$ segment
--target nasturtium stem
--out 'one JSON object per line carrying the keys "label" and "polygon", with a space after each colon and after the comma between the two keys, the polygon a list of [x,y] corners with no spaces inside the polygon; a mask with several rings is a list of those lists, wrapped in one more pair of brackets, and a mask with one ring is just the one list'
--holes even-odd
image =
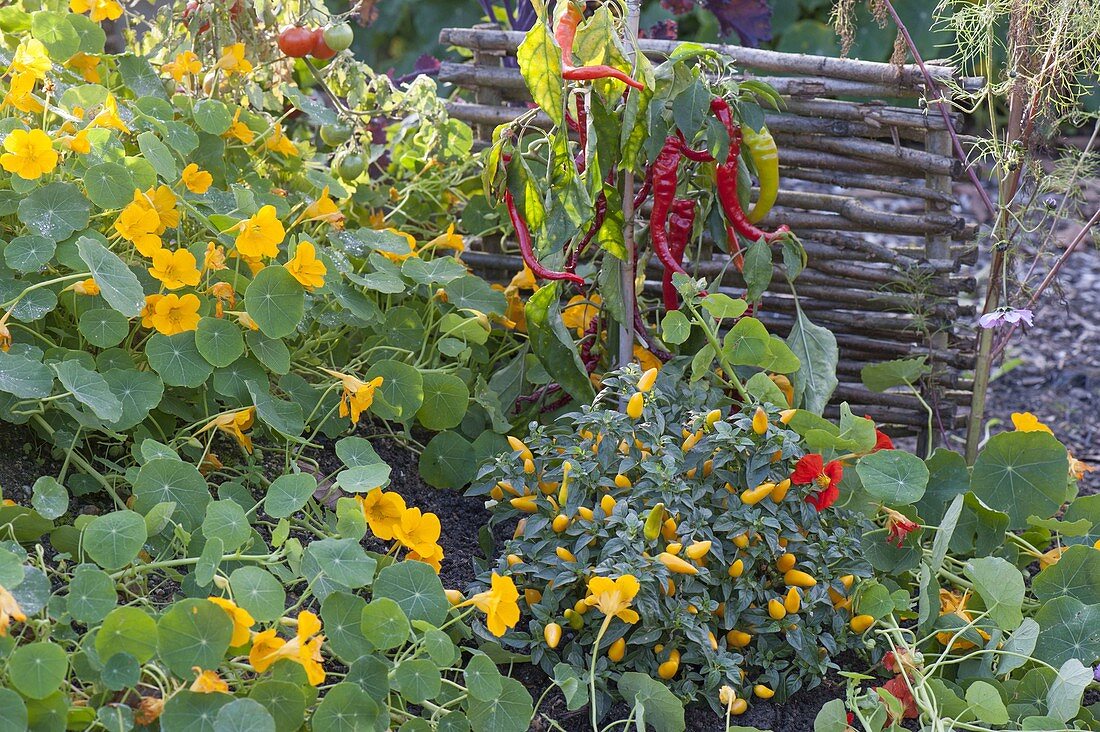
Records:
{"label": "nasturtium stem", "polygon": [[590,704],[591,710],[591,719],[593,732],[598,732],[598,718],[597,703],[595,680],[595,671],[598,661],[600,644],[613,616],[605,615],[604,619],[598,632],[593,646],[592,657],[590,662],[589,675]]}

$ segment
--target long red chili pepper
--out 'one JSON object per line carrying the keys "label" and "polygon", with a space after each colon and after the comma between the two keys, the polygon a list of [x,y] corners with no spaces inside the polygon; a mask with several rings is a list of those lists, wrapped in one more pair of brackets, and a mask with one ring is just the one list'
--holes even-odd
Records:
{"label": "long red chili pepper", "polygon": [[505,190],[504,199],[511,222],[516,231],[517,238],[523,260],[531,270],[536,277],[549,280],[567,280],[581,286],[585,284],[584,279],[572,273],[550,270],[541,264],[534,253],[531,236],[526,222],[517,209],[511,191]]}
{"label": "long red chili pepper", "polygon": [[587,145],[587,115],[583,97],[579,95],[576,96],[577,117],[575,121],[566,111],[566,120],[567,124],[578,136],[578,143],[579,151],[574,160],[576,168],[579,173],[583,173],[585,169],[585,152]]}
{"label": "long red chili pepper", "polygon": [[650,236],[655,253],[666,270],[672,272],[687,273],[671,253],[667,225],[667,221],[676,192],[678,168],[681,156],[681,145],[677,136],[669,136],[652,165],[653,204],[651,213]]}
{"label": "long red chili pepper", "polygon": [[[749,222],[741,206],[737,193],[737,167],[742,137],[740,127],[734,123],[729,105],[724,99],[717,97],[711,101],[711,111],[726,129],[729,136],[729,150],[726,161],[718,165],[716,171],[718,195],[724,212],[729,223],[735,231],[750,241],[762,239],[769,244],[790,233],[790,229],[785,225],[781,226],[774,232],[767,232]],[[733,242],[729,243],[732,251]]]}
{"label": "long red chili pepper", "polygon": [[638,90],[643,90],[645,86],[621,70],[605,65],[575,67],[572,62],[572,50],[578,25],[584,18],[584,4],[578,4],[572,0],[565,0],[567,6],[554,30],[555,38],[562,52],[562,75],[565,80],[576,81],[588,81],[606,78],[612,78]]}
{"label": "long red chili pepper", "polygon": [[715,158],[707,151],[696,150],[690,147],[681,130],[677,129],[676,131],[681,144],[681,152],[684,157],[694,162],[709,163],[715,161]]}
{"label": "long red chili pepper", "polygon": [[[677,263],[682,264],[684,253],[693,230],[696,211],[695,203],[692,199],[676,198],[673,203],[669,223],[670,232],[669,237],[671,253]],[[672,270],[665,269],[662,280],[662,292],[666,310],[677,310],[680,306],[678,294],[672,280]]]}

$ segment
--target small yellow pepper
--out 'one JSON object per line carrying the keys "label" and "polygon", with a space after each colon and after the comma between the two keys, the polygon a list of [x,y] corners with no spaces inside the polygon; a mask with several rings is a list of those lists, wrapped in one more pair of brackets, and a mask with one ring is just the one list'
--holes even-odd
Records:
{"label": "small yellow pepper", "polygon": [[534,496],[523,496],[510,499],[510,505],[514,508],[525,513],[535,513],[538,509]]}
{"label": "small yellow pepper", "polygon": [[801,607],[801,597],[797,588],[795,587],[790,587],[784,599],[784,606],[788,614],[797,613]]}
{"label": "small yellow pepper", "polygon": [[797,557],[793,554],[788,552],[780,556],[777,561],[776,565],[780,572],[786,572],[794,568],[797,562]]}
{"label": "small yellow pepper", "polygon": [[577,562],[575,555],[570,551],[564,547],[558,546],[555,550],[556,557],[565,562]]}
{"label": "small yellow pepper", "polygon": [[635,392],[630,398],[628,402],[626,411],[628,416],[632,419],[636,420],[640,418],[642,414],[644,402],[644,394],[641,392]]}
{"label": "small yellow pepper", "polygon": [[850,628],[857,633],[862,633],[868,629],[874,624],[875,620],[872,615],[862,614],[854,617],[850,620]]}
{"label": "small yellow pepper", "polygon": [[613,511],[616,504],[615,500],[611,495],[605,494],[602,498],[600,504],[601,508],[606,516],[610,516]]}
{"label": "small yellow pepper", "polygon": [[754,505],[770,495],[775,486],[773,483],[765,482],[754,488],[743,491],[740,496],[743,503],[747,505]]}
{"label": "small yellow pepper", "polygon": [[807,573],[797,570],[792,569],[784,573],[784,582],[788,585],[803,588],[809,588],[817,585],[817,580]]}
{"label": "small yellow pepper", "polygon": [[673,678],[678,672],[680,657],[679,651],[674,649],[670,652],[669,659],[658,666],[658,675],[661,679],[668,680]]}
{"label": "small yellow pepper", "polygon": [[768,424],[768,417],[766,412],[763,408],[758,406],[754,413],[752,420],[752,427],[755,434],[762,435],[767,432]]}
{"label": "small yellow pepper", "polygon": [[788,478],[775,485],[775,487],[772,491],[770,497],[774,503],[781,503],[787,494],[791,486],[791,480]]}
{"label": "small yellow pepper", "polygon": [[645,539],[650,542],[655,541],[661,534],[662,523],[664,520],[664,503],[657,503],[650,511],[645,521],[643,531]]}
{"label": "small yellow pepper", "polygon": [[742,559],[737,559],[729,566],[728,575],[732,578],[738,578],[744,573],[744,563]]}
{"label": "small yellow pepper", "polygon": [[548,623],[543,630],[543,634],[544,640],[549,648],[556,649],[561,639],[562,633],[562,627],[556,623]]}
{"label": "small yellow pepper", "polygon": [[524,442],[513,436],[508,435],[507,440],[513,451],[519,452],[521,460],[529,460],[533,459],[533,455]]}
{"label": "small yellow pepper", "polygon": [[632,483],[629,478],[625,475],[621,474],[617,474],[614,478],[614,482],[615,486],[621,489],[628,489],[632,487]]}
{"label": "small yellow pepper", "polygon": [[752,161],[757,173],[759,188],[759,196],[746,215],[749,222],[756,223],[765,218],[776,202],[779,184],[779,157],[776,142],[765,125],[759,130],[755,130],[749,125],[742,125],[742,139],[744,147]]}
{"label": "small yellow pepper", "polygon": [[552,530],[557,533],[562,533],[568,528],[570,521],[564,514],[559,514],[552,520]]}
{"label": "small yellow pepper", "polygon": [[785,604],[774,598],[769,600],[768,605],[768,613],[771,618],[775,620],[781,620],[786,616],[787,612],[784,605]]}
{"label": "small yellow pepper", "polygon": [[612,662],[617,663],[621,661],[625,655],[626,645],[625,638],[619,638],[611,644],[607,652],[608,657]]}
{"label": "small yellow pepper", "polygon": [[697,561],[705,557],[712,547],[712,542],[708,540],[695,542],[687,547],[686,554],[688,558]]}
{"label": "small yellow pepper", "polygon": [[768,686],[761,684],[754,685],[753,691],[754,695],[762,699],[769,699],[773,697],[775,692]]}
{"label": "small yellow pepper", "polygon": [[752,634],[738,630],[731,630],[726,634],[726,638],[728,645],[738,648],[744,648],[752,641]]}
{"label": "small yellow pepper", "polygon": [[648,393],[654,386],[658,373],[658,368],[650,368],[644,372],[639,381],[637,387],[638,391],[642,393]]}
{"label": "small yellow pepper", "polygon": [[686,561],[674,555],[667,552],[662,552],[656,558],[669,569],[669,571],[675,574],[681,574],[694,575],[698,573],[698,568]]}

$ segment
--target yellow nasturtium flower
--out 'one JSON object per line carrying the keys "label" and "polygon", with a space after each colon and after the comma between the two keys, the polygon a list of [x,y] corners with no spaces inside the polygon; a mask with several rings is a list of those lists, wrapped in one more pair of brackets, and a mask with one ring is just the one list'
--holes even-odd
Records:
{"label": "yellow nasturtium flower", "polygon": [[0,320],[0,351],[7,353],[9,351],[12,343],[11,333],[4,320]]}
{"label": "yellow nasturtium flower", "polygon": [[636,623],[639,619],[638,613],[630,608],[630,604],[639,591],[640,587],[638,580],[632,575],[626,574],[615,579],[597,576],[591,578],[588,583],[588,596],[583,600],[588,607],[597,607],[606,617],[617,617],[627,623]]}
{"label": "yellow nasturtium flower", "polygon": [[216,671],[210,670],[203,670],[197,666],[192,669],[197,675],[195,680],[189,688],[190,691],[200,693],[228,693],[229,689],[228,684],[217,675]]}
{"label": "yellow nasturtium flower", "polygon": [[303,611],[298,615],[296,637],[288,641],[278,636],[275,629],[270,629],[257,634],[254,638],[248,661],[258,673],[263,673],[274,663],[281,659],[286,659],[304,666],[309,684],[316,686],[324,681],[325,673],[322,663],[321,648],[325,637],[320,634],[322,626],[317,616],[308,611]]}
{"label": "yellow nasturtium flower", "polygon": [[4,139],[3,147],[7,152],[0,156],[0,164],[6,171],[13,173],[26,180],[34,180],[50,172],[56,167],[59,155],[53,148],[51,138],[40,129],[26,130],[15,129]]}
{"label": "yellow nasturtium flower", "polygon": [[241,447],[251,454],[253,450],[253,446],[251,438],[245,431],[250,429],[253,425],[255,417],[255,407],[249,407],[244,409],[223,413],[216,416],[196,433],[201,433],[215,428],[233,437]]}
{"label": "yellow nasturtium flower", "polygon": [[178,333],[196,330],[200,319],[198,312],[200,305],[200,301],[196,295],[188,293],[181,297],[174,294],[165,295],[157,300],[153,308],[153,312],[149,318],[151,325],[160,333],[164,335],[174,335]]}
{"label": "yellow nasturtium flower", "polygon": [[371,490],[364,496],[356,496],[355,499],[359,504],[372,533],[378,538],[384,541],[389,541],[394,538],[395,528],[400,521],[406,510],[406,505],[402,496],[394,492],[385,492],[379,487]]}
{"label": "yellow nasturtium flower", "polygon": [[253,142],[255,138],[255,133],[244,123],[240,121],[241,108],[238,108],[228,129],[222,136],[226,138],[234,138],[245,144],[249,144]]}
{"label": "yellow nasturtium flower", "polygon": [[113,21],[121,17],[123,10],[117,0],[70,0],[69,7],[71,12],[79,14],[90,13],[90,19],[97,23],[107,20]]}
{"label": "yellow nasturtium flower", "polygon": [[155,328],[152,319],[156,311],[156,304],[165,296],[160,294],[151,294],[145,296],[145,303],[143,308],[140,313],[141,323],[142,327],[147,328]]}
{"label": "yellow nasturtium flower", "polygon": [[200,195],[205,194],[213,182],[212,175],[208,172],[201,169],[194,163],[189,163],[182,172],[181,180],[186,188],[191,192]]}
{"label": "yellow nasturtium flower", "polygon": [[383,377],[379,376],[368,382],[364,382],[351,375],[322,368],[324,372],[340,380],[343,386],[339,409],[339,415],[343,417],[350,416],[352,424],[357,424],[360,418],[361,413],[372,405],[375,390],[383,384]]}
{"label": "yellow nasturtium flower", "polygon": [[1016,431],[1026,432],[1039,431],[1045,432],[1049,434],[1053,434],[1052,430],[1039,420],[1033,413],[1027,412],[1021,413],[1011,413],[1011,420]]}
{"label": "yellow nasturtium flower", "polygon": [[155,209],[141,202],[132,202],[122,209],[114,224],[114,229],[126,240],[132,243],[142,256],[149,257],[161,249],[161,240],[157,233],[161,225],[160,219]]}
{"label": "yellow nasturtium flower", "polygon": [[406,556],[407,559],[422,562],[432,566],[438,575],[441,570],[441,563],[444,558],[444,552],[442,547],[438,544],[432,545],[430,553],[426,554],[422,554],[416,551],[410,550]]}
{"label": "yellow nasturtium flower", "polygon": [[7,589],[0,585],[0,637],[6,637],[8,634],[8,629],[11,621],[21,622],[25,622],[26,617],[18,603],[13,596]]}
{"label": "yellow nasturtium flower", "polygon": [[491,577],[491,586],[489,590],[477,594],[459,606],[473,605],[479,610],[486,614],[486,624],[491,633],[497,637],[502,637],[508,629],[515,626],[521,617],[518,602],[519,593],[511,577],[498,575],[494,572]]}
{"label": "yellow nasturtium flower", "polygon": [[87,134],[86,130],[82,130],[70,137],[60,139],[61,144],[76,153],[85,155],[90,153],[91,149],[91,144]]}
{"label": "yellow nasturtium flower", "polygon": [[245,57],[245,44],[240,42],[223,47],[221,56],[215,65],[216,68],[223,70],[230,76],[235,73],[241,75],[245,75],[249,73],[253,70],[253,65]]}
{"label": "yellow nasturtium flower", "polygon": [[152,208],[157,213],[159,222],[156,233],[159,235],[164,233],[168,228],[174,228],[178,225],[180,216],[176,206],[178,199],[169,187],[163,184],[154,189],[152,187],[143,193],[135,192],[134,203]]}
{"label": "yellow nasturtium flower", "polygon": [[9,82],[9,89],[0,103],[0,109],[10,106],[24,113],[36,114],[43,111],[44,107],[33,95],[34,88],[37,80],[33,72],[27,71],[12,73]]}
{"label": "yellow nasturtium flower", "polygon": [[290,157],[296,157],[300,154],[298,149],[293,142],[285,134],[281,124],[276,123],[270,136],[265,140],[264,145],[267,150]]}
{"label": "yellow nasturtium flower", "polygon": [[240,254],[246,257],[274,257],[278,255],[279,245],[285,237],[285,230],[278,218],[274,206],[270,205],[265,205],[253,216],[237,225],[238,234],[235,241],[236,248]]}
{"label": "yellow nasturtium flower", "polygon": [[598,315],[602,299],[597,293],[590,296],[580,295],[573,296],[562,311],[562,320],[566,327],[576,331],[578,336],[582,336],[590,323]]}
{"label": "yellow nasturtium flower", "polygon": [[193,51],[185,50],[175,56],[173,61],[167,62],[162,65],[162,70],[166,72],[179,84],[186,76],[200,74],[202,67],[199,58]]}
{"label": "yellow nasturtium flower", "polygon": [[233,628],[230,643],[231,647],[240,647],[250,640],[250,628],[255,624],[255,620],[248,611],[238,606],[234,601],[219,597],[211,596],[207,599],[224,610],[233,624]]}
{"label": "yellow nasturtium flower", "polygon": [[208,242],[204,257],[204,261],[203,270],[218,271],[227,269],[225,248],[212,242]]}
{"label": "yellow nasturtium flower", "polygon": [[455,234],[455,224],[451,222],[447,231],[427,243],[424,248],[426,249],[441,248],[451,249],[460,253],[464,251],[464,240],[461,234]]}
{"label": "yellow nasturtium flower", "polygon": [[130,129],[118,114],[118,106],[117,101],[113,95],[108,93],[102,109],[92,120],[89,124],[89,127],[97,127],[110,129],[114,129],[123,133],[128,133]]}
{"label": "yellow nasturtium flower", "polygon": [[386,231],[397,235],[405,239],[408,244],[409,252],[400,254],[384,251],[378,252],[388,259],[397,263],[400,263],[411,257],[417,256],[417,243],[415,238],[409,234],[393,228],[387,228]]}
{"label": "yellow nasturtium flower", "polygon": [[90,296],[95,296],[99,295],[101,291],[99,286],[93,278],[88,278],[77,282],[65,289],[70,290],[79,295]]}
{"label": "yellow nasturtium flower", "polygon": [[346,218],[330,195],[328,186],[325,186],[317,200],[309,204],[299,217],[296,223],[304,221],[323,221],[331,224],[338,229],[342,229]]}
{"label": "yellow nasturtium flower", "polygon": [[98,68],[100,61],[98,56],[87,54],[82,52],[78,52],[71,57],[65,62],[65,66],[78,72],[84,80],[89,83],[100,83],[102,79],[99,73]]}
{"label": "yellow nasturtium flower", "polygon": [[430,512],[425,513],[414,507],[405,509],[400,519],[394,526],[394,538],[408,549],[416,552],[421,555],[431,555],[435,546],[441,536],[441,524],[437,515]]}
{"label": "yellow nasturtium flower", "polygon": [[162,248],[152,254],[152,266],[148,268],[149,273],[163,284],[166,289],[175,290],[187,286],[193,287],[198,285],[201,275],[196,265],[196,259],[190,251],[183,249],[172,251]]}
{"label": "yellow nasturtium flower", "polygon": [[324,277],[327,271],[325,264],[317,258],[314,245],[308,241],[302,241],[296,247],[294,257],[286,263],[285,267],[298,282],[306,288],[311,290],[324,285]]}
{"label": "yellow nasturtium flower", "polygon": [[13,73],[30,72],[37,79],[44,80],[48,71],[53,67],[45,47],[39,40],[32,38],[27,38],[20,43],[16,49],[10,68]]}

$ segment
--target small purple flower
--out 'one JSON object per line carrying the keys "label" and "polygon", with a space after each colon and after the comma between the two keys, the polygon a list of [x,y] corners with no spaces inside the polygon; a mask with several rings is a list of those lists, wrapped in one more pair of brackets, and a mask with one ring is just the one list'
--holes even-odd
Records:
{"label": "small purple flower", "polygon": [[1098,683],[1100,683],[1100,665],[1098,665],[1094,670],[1094,680]]}
{"label": "small purple flower", "polygon": [[1029,326],[1033,326],[1033,312],[1029,309],[1019,309],[1008,307],[1000,307],[980,317],[978,321],[979,326],[986,329],[994,328],[1004,323],[1011,324],[1022,322]]}

